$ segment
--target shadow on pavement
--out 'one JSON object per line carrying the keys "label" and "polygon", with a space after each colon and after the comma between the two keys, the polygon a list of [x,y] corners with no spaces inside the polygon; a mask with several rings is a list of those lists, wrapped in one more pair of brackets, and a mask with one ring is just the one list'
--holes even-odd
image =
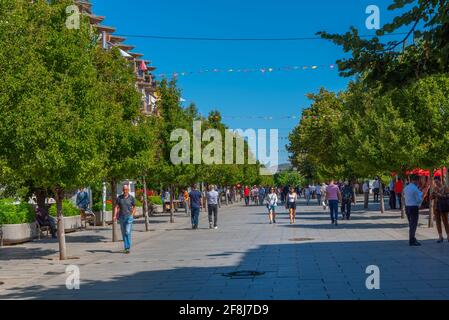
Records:
{"label": "shadow on pavement", "polygon": [[31,248],[17,247],[11,246],[13,247],[4,247],[0,248],[0,260],[5,260],[3,261],[12,260],[35,259],[40,259],[58,253],[58,251],[49,249],[44,250],[40,248]]}
{"label": "shadow on pavement", "polygon": [[[124,276],[125,270],[106,281],[81,279],[81,289],[73,291],[66,289],[63,276],[59,286],[47,287],[36,285],[2,292],[2,299],[62,299],[75,300],[86,299],[103,300],[107,299],[133,300],[137,299],[158,300],[292,300],[347,300],[412,299],[449,299],[449,276],[447,270],[447,262],[440,259],[442,247],[431,241],[423,241],[423,248],[410,248],[405,241],[360,241],[358,242],[330,242],[326,243],[314,242],[274,245],[263,245],[247,251],[238,264],[227,266],[220,265],[171,268],[131,273]],[[366,289],[367,266],[375,265],[379,267],[382,276],[381,290],[370,290]],[[252,272],[261,272],[261,276],[251,276]],[[238,271],[246,271],[243,275],[231,274]],[[83,272],[90,273],[88,268],[85,272],[81,267],[81,276]],[[124,262],[117,259],[116,266]],[[206,257],[198,264],[205,263]],[[231,254],[225,251],[223,255]]]}
{"label": "shadow on pavement", "polygon": [[409,224],[396,224],[398,223],[388,224],[366,223],[359,223],[351,224],[351,221],[347,221],[339,220],[339,225],[335,226],[330,223],[330,217],[329,220],[329,224],[305,224],[285,225],[285,226],[290,228],[313,229],[347,229],[345,230],[352,229],[400,229],[407,228]]}

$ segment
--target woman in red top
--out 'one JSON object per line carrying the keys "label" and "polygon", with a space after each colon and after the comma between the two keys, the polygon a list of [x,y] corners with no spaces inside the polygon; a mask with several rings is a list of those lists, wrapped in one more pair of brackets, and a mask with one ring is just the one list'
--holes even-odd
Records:
{"label": "woman in red top", "polygon": [[245,186],[244,191],[244,197],[246,206],[249,206],[250,194],[250,188],[247,186]]}

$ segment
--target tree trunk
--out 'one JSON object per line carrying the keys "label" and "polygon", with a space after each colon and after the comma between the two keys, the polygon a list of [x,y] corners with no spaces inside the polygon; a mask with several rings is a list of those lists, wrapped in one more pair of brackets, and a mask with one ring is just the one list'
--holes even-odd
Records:
{"label": "tree trunk", "polygon": [[63,197],[64,199],[63,191],[61,188],[57,188],[55,194],[56,194],[57,216],[57,227],[59,246],[60,260],[67,260],[66,249],[65,232],[64,227],[63,212],[62,207]]}
{"label": "tree trunk", "polygon": [[174,219],[174,189],[173,184],[170,188],[170,223],[174,223],[175,222]]}
{"label": "tree trunk", "polygon": [[115,212],[116,200],[117,184],[115,180],[112,180],[111,183],[111,188],[112,208],[112,214],[113,218],[112,227],[112,242],[116,242],[118,241],[117,230],[117,226],[116,228],[117,222],[115,219],[114,212]]}
{"label": "tree trunk", "polygon": [[147,193],[146,178],[147,177],[143,176],[143,183],[144,201],[143,206],[145,221],[145,228],[146,232],[150,231],[149,221],[148,212],[148,200]]}
{"label": "tree trunk", "polygon": [[[429,198],[429,217],[428,226],[429,228],[433,228],[434,209],[434,202],[435,200],[430,197]],[[430,175],[429,179],[430,187],[430,195],[432,195],[434,182],[433,184],[433,178],[435,174],[434,170],[430,170]],[[423,195],[423,197],[425,196],[427,195]]]}
{"label": "tree trunk", "polygon": [[385,209],[384,194],[384,190],[382,181],[379,178],[379,184],[380,202],[380,208],[381,214],[383,214],[385,213]]}
{"label": "tree trunk", "polygon": [[48,207],[45,201],[48,195],[47,190],[43,189],[39,189],[35,191],[37,205],[41,211],[43,215],[47,215],[49,214],[48,209]]}
{"label": "tree trunk", "polygon": [[229,187],[226,187],[224,188],[225,192],[225,203],[227,207],[229,205],[228,192],[227,194],[228,188]]}
{"label": "tree trunk", "polygon": [[448,185],[449,187],[449,175],[448,168],[443,168],[442,171],[443,169],[443,174],[445,169],[446,169],[445,182],[447,187]]}

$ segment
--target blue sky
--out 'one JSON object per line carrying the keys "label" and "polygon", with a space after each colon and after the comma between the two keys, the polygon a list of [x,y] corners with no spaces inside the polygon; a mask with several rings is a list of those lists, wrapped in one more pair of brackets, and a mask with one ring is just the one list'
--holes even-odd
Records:
{"label": "blue sky", "polygon": [[[362,34],[373,34],[372,30],[366,30],[365,21],[368,16],[365,12],[367,5],[377,5],[381,10],[381,24],[391,20],[393,14],[385,10],[392,0],[343,0],[339,1],[329,0],[314,1],[292,0],[208,0],[92,0],[95,14],[107,16],[104,24],[118,28],[116,34],[229,38],[292,37],[309,37],[322,30],[335,33],[346,32],[351,25],[357,27]],[[301,110],[311,104],[305,96],[308,92],[316,92],[322,87],[336,91],[344,89],[349,80],[338,76],[338,71],[327,67],[314,70],[280,71],[268,74],[258,73],[208,73],[180,76],[179,81],[186,103],[195,102],[201,113],[205,115],[211,110],[218,109],[223,114],[225,123],[231,128],[278,129],[280,137],[287,137],[299,120],[281,118],[290,115],[301,116]],[[155,73],[186,72],[217,68],[224,69],[295,66],[330,65],[344,56],[340,48],[324,40],[313,40],[290,42],[205,42],[130,38],[125,42],[136,46],[135,52],[140,52],[158,68]],[[288,140],[280,140],[280,163],[287,162],[288,156],[284,147]],[[272,116],[274,120],[252,119],[248,116]],[[227,118],[240,115],[240,119]]]}

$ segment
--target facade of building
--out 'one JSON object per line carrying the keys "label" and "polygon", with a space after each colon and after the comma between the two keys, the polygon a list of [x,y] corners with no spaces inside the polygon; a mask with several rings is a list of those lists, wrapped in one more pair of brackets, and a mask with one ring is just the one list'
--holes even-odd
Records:
{"label": "facade of building", "polygon": [[156,68],[150,65],[150,61],[143,58],[144,54],[133,52],[132,51],[135,47],[131,45],[125,44],[126,38],[114,35],[116,29],[112,27],[100,24],[104,21],[105,17],[95,15],[92,10],[92,3],[89,1],[75,1],[81,13],[89,18],[92,29],[98,33],[98,45],[103,47],[105,49],[109,49],[113,47],[117,47],[124,59],[127,59],[133,67],[136,78],[136,90],[142,94],[142,103],[141,110],[143,115],[157,115],[158,113],[156,106],[157,97],[156,96],[156,82],[153,73],[152,73]]}

